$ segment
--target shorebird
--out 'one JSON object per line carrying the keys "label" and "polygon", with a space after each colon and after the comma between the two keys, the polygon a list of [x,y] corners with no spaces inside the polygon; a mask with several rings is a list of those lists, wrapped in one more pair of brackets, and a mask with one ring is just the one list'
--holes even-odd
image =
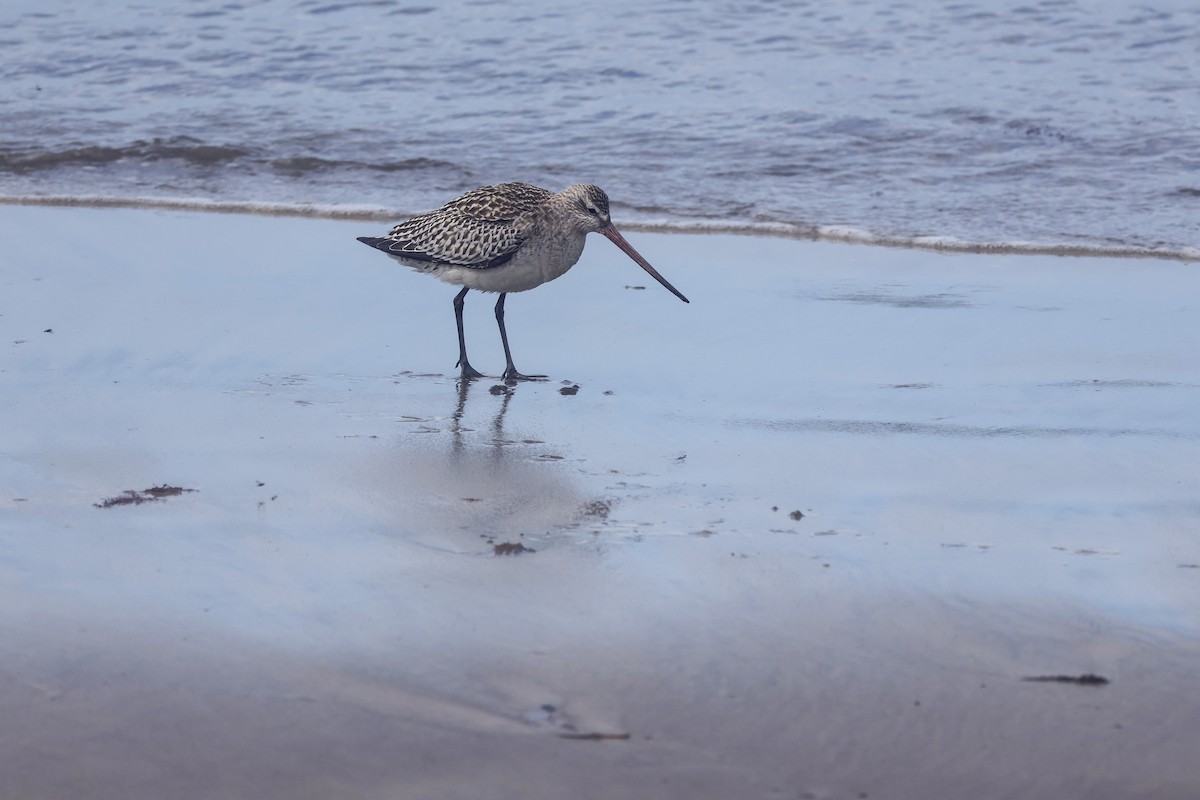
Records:
{"label": "shorebird", "polygon": [[458,366],[463,380],[484,377],[468,362],[463,325],[463,300],[470,289],[500,293],[494,310],[506,359],[505,381],[543,379],[547,376],[521,374],[514,366],[504,322],[504,306],[507,293],[526,291],[562,276],[580,259],[588,232],[598,232],[608,238],[662,285],[685,303],[689,302],[628,243],[611,222],[607,194],[595,185],[575,184],[557,193],[525,183],[507,183],[473,189],[434,211],[417,215],[395,226],[385,237],[358,237],[359,241],[382,251],[403,264],[463,288],[454,299],[459,348]]}

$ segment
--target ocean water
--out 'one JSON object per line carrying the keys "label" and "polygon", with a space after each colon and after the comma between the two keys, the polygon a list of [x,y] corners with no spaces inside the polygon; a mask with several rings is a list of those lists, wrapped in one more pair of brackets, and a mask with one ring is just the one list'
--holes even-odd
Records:
{"label": "ocean water", "polygon": [[554,188],[581,181],[598,183],[612,195],[616,219],[626,225],[759,231],[920,245],[1200,256],[1200,3],[1175,0],[1133,5],[1118,0],[1023,2],[728,2],[607,0],[603,3],[387,0],[143,1],[5,0],[0,5],[0,202],[154,202],[395,217],[435,207],[462,190],[493,181],[523,180]]}

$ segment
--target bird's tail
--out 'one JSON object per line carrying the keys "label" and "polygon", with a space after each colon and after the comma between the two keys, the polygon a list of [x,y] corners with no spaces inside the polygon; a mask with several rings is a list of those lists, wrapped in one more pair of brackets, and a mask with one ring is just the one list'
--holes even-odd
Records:
{"label": "bird's tail", "polygon": [[388,250],[390,245],[394,243],[394,240],[380,237],[356,237],[358,241],[374,248],[386,251]]}

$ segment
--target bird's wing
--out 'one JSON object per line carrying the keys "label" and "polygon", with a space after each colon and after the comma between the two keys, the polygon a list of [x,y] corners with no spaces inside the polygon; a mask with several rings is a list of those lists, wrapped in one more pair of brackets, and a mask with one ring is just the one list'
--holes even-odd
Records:
{"label": "bird's wing", "polygon": [[435,211],[413,217],[397,225],[382,239],[359,238],[363,242],[397,257],[417,262],[483,269],[499,266],[510,261],[527,238],[527,226],[521,218],[533,211],[554,193],[522,182],[482,187],[466,193]]}
{"label": "bird's wing", "polygon": [[506,183],[492,186],[485,186],[468,192],[444,205],[442,211],[457,211],[471,218],[495,222],[514,221],[522,215],[532,211],[544,203],[553,193],[548,190],[525,183]]}
{"label": "bird's wing", "polygon": [[525,235],[510,223],[489,221],[443,209],[414,217],[395,227],[385,238],[377,239],[359,238],[364,242],[382,251],[406,260],[437,265],[456,266],[478,269],[497,267],[511,260],[526,239]]}

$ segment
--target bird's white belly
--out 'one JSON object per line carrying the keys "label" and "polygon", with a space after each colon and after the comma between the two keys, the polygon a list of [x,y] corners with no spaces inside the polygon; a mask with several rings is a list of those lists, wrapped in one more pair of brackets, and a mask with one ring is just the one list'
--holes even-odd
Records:
{"label": "bird's white belly", "polygon": [[585,240],[583,236],[573,240],[530,242],[520,249],[512,260],[501,266],[488,268],[473,268],[441,265],[433,266],[427,263],[407,261],[397,256],[400,262],[452,284],[487,292],[520,292],[529,290],[562,276],[579,260]]}

